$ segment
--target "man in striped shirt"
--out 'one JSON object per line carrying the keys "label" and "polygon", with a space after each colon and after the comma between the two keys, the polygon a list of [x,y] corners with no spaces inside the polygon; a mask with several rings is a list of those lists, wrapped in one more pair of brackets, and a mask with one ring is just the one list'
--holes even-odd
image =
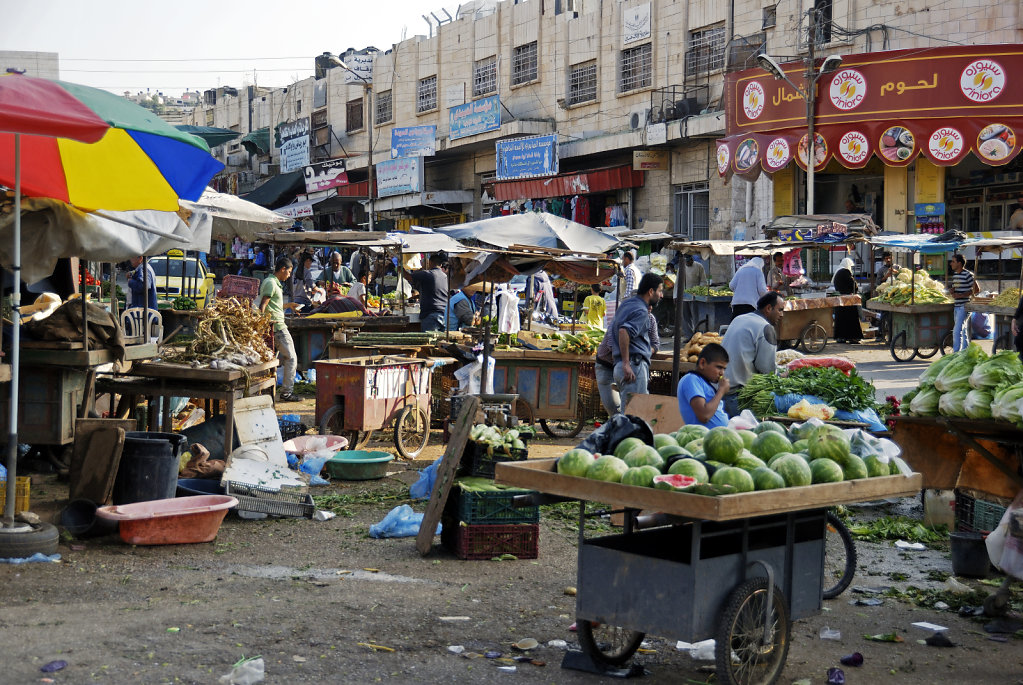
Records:
{"label": "man in striped shirt", "polygon": [[960,254],[954,254],[951,259],[951,267],[953,271],[951,286],[951,292],[954,302],[953,352],[957,352],[966,348],[970,340],[966,305],[974,294],[979,293],[979,286],[976,281],[973,273],[965,268],[965,258]]}

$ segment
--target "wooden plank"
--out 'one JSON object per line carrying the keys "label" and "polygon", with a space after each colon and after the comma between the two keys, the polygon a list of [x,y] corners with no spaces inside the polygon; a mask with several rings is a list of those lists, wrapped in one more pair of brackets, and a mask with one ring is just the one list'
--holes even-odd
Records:
{"label": "wooden plank", "polygon": [[695,519],[723,521],[897,497],[914,496],[920,493],[922,477],[918,472],[907,476],[891,476],[713,497],[604,482],[559,474],[555,470],[556,458],[521,462],[503,462],[496,465],[495,481],[500,484],[534,490],[545,493],[641,510],[650,510]]}
{"label": "wooden plank", "polygon": [[432,547],[436,529],[445,505],[468,439],[470,431],[475,421],[480,399],[476,396],[469,396],[463,402],[441,462],[437,469],[435,482],[416,541],[416,548],[422,556],[428,555]]}
{"label": "wooden plank", "polygon": [[[238,369],[228,369],[194,368],[186,364],[177,364],[165,362],[149,362],[133,365],[132,374],[137,376],[153,378],[167,378],[182,381],[192,380],[219,383],[229,382],[245,378],[245,373]],[[245,367],[250,377],[269,371],[277,367],[278,361],[274,359],[267,362]]]}
{"label": "wooden plank", "polygon": [[11,381],[12,373],[10,364],[0,364],[0,383],[9,382]]}
{"label": "wooden plank", "polygon": [[648,422],[655,433],[669,433],[677,431],[685,424],[679,410],[677,398],[672,396],[648,394],[636,394],[631,397],[624,413],[642,418]]}
{"label": "wooden plank", "polygon": [[927,313],[931,313],[947,311],[951,312],[953,308],[953,303],[940,304],[894,305],[872,299],[867,301],[866,308],[877,311],[885,311],[908,314]]}
{"label": "wooden plank", "polygon": [[135,430],[137,422],[133,419],[78,419],[75,424],[75,439],[72,451],[70,469],[69,496],[71,500],[83,498],[88,499],[100,505],[109,503],[120,459],[126,432]]}

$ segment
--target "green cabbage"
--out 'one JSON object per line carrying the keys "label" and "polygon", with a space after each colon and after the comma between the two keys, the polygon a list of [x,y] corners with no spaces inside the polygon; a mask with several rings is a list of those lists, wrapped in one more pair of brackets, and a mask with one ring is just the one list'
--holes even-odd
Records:
{"label": "green cabbage", "polygon": [[993,388],[1007,382],[1016,383],[1023,379],[1023,367],[1018,354],[1015,350],[1004,350],[995,354],[987,360],[976,365],[969,378],[969,385],[975,389]]}
{"label": "green cabbage", "polygon": [[928,384],[932,385],[939,374],[946,366],[965,353],[965,350],[963,351],[944,356],[929,365],[921,375],[918,380],[920,385]]}
{"label": "green cabbage", "polygon": [[989,390],[982,390],[974,389],[969,392],[963,402],[963,409],[966,417],[973,419],[990,419],[992,416],[991,406],[993,402],[993,393]]}
{"label": "green cabbage", "polygon": [[934,416],[938,414],[938,406],[940,394],[932,385],[922,386],[917,394],[912,400],[909,406],[910,414],[919,416]]}
{"label": "green cabbage", "polygon": [[991,409],[992,417],[996,419],[1017,423],[1021,422],[1019,402],[1023,397],[1023,383],[1016,383],[1018,384],[1000,388],[995,394]]}
{"label": "green cabbage", "polygon": [[958,417],[963,417],[966,415],[964,409],[964,402],[971,389],[967,387],[963,388],[958,388],[942,394],[939,399],[938,408],[939,414],[943,416]]}
{"label": "green cabbage", "polygon": [[969,389],[969,378],[977,364],[987,359],[987,355],[980,346],[972,342],[962,353],[958,355],[941,370],[934,382],[935,388],[944,393],[961,388]]}

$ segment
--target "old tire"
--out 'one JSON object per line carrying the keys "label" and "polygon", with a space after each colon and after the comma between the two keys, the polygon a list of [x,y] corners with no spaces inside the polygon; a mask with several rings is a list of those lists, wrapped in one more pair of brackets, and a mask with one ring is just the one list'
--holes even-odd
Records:
{"label": "old tire", "polygon": [[360,449],[366,445],[372,435],[372,431],[364,431],[344,429],[344,421],[343,407],[339,404],[333,406],[324,413],[319,423],[319,434],[324,435],[336,435],[344,437],[348,440],[348,450]]}
{"label": "old tire", "polygon": [[785,598],[777,587],[773,587],[773,598],[766,643],[762,643],[764,636],[764,623],[768,582],[765,576],[748,580],[736,588],[729,597],[722,612],[716,635],[716,673],[719,682],[725,685],[771,685],[778,679],[784,667],[790,641],[790,626]]}
{"label": "old tire", "polygon": [[809,354],[815,354],[821,352],[825,347],[827,343],[827,333],[823,326],[814,321],[803,328],[800,334],[800,343],[805,351]]}
{"label": "old tire", "polygon": [[28,530],[23,530],[20,523],[17,529],[11,530],[0,528],[0,558],[26,558],[38,553],[49,555],[56,554],[58,547],[58,532],[56,527],[49,523],[41,523],[36,525],[30,526]]}
{"label": "old tire", "polygon": [[822,595],[824,599],[833,599],[846,590],[851,583],[855,573],[857,555],[854,542],[848,529],[837,515],[830,511],[826,514],[824,573],[822,587]]}
{"label": "old tire", "polygon": [[576,623],[579,642],[582,650],[596,662],[610,666],[619,666],[627,662],[640,646],[645,636],[643,633],[605,624],[593,625],[589,620],[577,619]]}
{"label": "old tire", "polygon": [[585,419],[579,416],[572,419],[540,419],[539,423],[544,432],[549,436],[553,438],[571,438],[577,436],[581,431],[585,424]]}
{"label": "old tire", "polygon": [[430,427],[429,418],[425,411],[417,405],[408,405],[401,411],[394,425],[394,440],[397,451],[403,456],[409,459],[413,459],[420,454],[428,442]]}
{"label": "old tire", "polygon": [[891,336],[889,346],[890,353],[895,360],[899,362],[908,362],[917,356],[917,350],[906,346],[907,332],[901,331]]}

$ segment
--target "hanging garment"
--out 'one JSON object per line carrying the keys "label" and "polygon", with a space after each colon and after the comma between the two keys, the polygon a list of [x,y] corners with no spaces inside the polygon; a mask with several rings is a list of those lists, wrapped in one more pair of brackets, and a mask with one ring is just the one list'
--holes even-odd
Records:
{"label": "hanging garment", "polygon": [[506,287],[502,287],[496,294],[496,301],[499,308],[498,321],[498,329],[500,333],[504,333],[515,334],[519,332],[520,326],[518,304],[519,300],[515,292]]}
{"label": "hanging garment", "polygon": [[563,214],[565,203],[562,198],[555,198],[550,201],[550,213],[559,216],[563,216]]}
{"label": "hanging garment", "polygon": [[585,225],[590,225],[589,214],[589,202],[588,198],[582,196],[573,197],[573,215],[572,220]]}
{"label": "hanging garment", "polygon": [[608,226],[612,227],[623,226],[627,226],[627,218],[624,209],[621,205],[611,205],[609,212],[609,221]]}

